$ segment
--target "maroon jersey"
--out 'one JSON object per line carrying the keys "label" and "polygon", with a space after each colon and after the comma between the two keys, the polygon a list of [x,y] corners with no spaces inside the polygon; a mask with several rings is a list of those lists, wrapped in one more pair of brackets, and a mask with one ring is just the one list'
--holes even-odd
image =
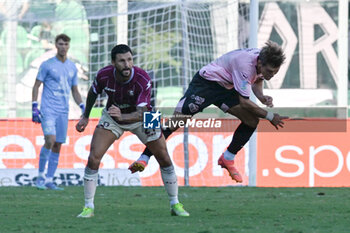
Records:
{"label": "maroon jersey", "polygon": [[99,70],[95,80],[92,85],[93,90],[95,94],[101,94],[103,89],[108,96],[107,106],[106,107],[107,109],[113,104],[117,106],[121,111],[121,113],[130,113],[136,111],[136,106],[147,106],[148,110],[151,110],[150,102],[151,94],[151,80],[149,76],[145,71],[138,67],[133,66],[131,77],[127,82],[123,83],[118,82],[115,77],[114,72],[115,69],[113,65],[109,65]]}

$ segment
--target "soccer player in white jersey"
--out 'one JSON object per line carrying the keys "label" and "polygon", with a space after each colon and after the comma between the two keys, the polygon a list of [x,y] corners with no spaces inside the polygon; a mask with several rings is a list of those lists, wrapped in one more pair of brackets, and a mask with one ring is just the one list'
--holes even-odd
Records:
{"label": "soccer player in white jersey", "polygon": [[[218,160],[218,164],[223,168],[227,169],[232,179],[238,182],[242,182],[242,177],[234,165],[234,159],[239,150],[246,144],[257,127],[260,118],[268,119],[275,128],[283,127],[283,120],[287,118],[275,113],[269,112],[261,108],[249,99],[251,89],[259,101],[268,107],[273,107],[273,102],[272,97],[263,94],[263,84],[264,80],[268,81],[278,72],[285,59],[284,53],[280,46],[273,42],[269,41],[261,50],[256,48],[234,50],[223,55],[214,61],[200,69],[194,76],[185,94],[180,100],[175,109],[174,115],[176,121],[176,115],[187,115],[190,117],[212,104],[216,105],[223,111],[233,115],[240,119],[241,123],[235,131],[231,142],[227,149]],[[137,171],[143,171],[152,153],[146,148],[138,160],[131,164],[129,168],[133,173]],[[175,127],[163,129],[163,133],[166,138],[178,128]],[[178,120],[184,120],[184,118],[178,118]]]}
{"label": "soccer player in white jersey", "polygon": [[[32,92],[32,121],[36,123],[41,123],[42,128],[44,135],[44,146],[41,148],[39,162],[39,173],[36,182],[37,189],[63,190],[63,188],[57,186],[53,180],[58,164],[61,145],[66,141],[68,122],[69,100],[71,90],[74,101],[79,105],[83,113],[85,107],[77,87],[78,82],[77,73],[77,69],[74,63],[67,58],[67,53],[69,49],[70,39],[66,34],[58,34],[55,39],[55,44],[57,51],[56,56],[52,57],[41,64]],[[41,100],[41,106],[39,111],[37,100],[39,89],[42,83],[44,85]],[[45,177],[44,172],[48,160],[48,169]]]}
{"label": "soccer player in white jersey", "polygon": [[177,216],[189,216],[189,213],[184,210],[183,206],[178,200],[178,187],[176,174],[170,158],[167,151],[164,137],[159,129],[145,129],[142,122],[143,112],[151,110],[150,102],[151,96],[151,80],[148,74],[140,68],[133,65],[133,59],[131,49],[126,45],[121,44],[114,47],[111,52],[112,65],[106,66],[100,70],[88,93],[85,112],[76,126],[77,131],[83,132],[88,123],[90,111],[94,104],[98,95],[104,90],[108,97],[106,108],[103,111],[102,116],[94,132],[90,148],[90,152],[84,175],[84,186],[85,206],[83,210],[77,217],[88,218],[94,216],[94,199],[98,177],[98,171],[101,159],[105,153],[115,140],[119,139],[125,131],[129,131],[136,135],[154,154],[161,168],[161,176],[170,201],[171,214]]}

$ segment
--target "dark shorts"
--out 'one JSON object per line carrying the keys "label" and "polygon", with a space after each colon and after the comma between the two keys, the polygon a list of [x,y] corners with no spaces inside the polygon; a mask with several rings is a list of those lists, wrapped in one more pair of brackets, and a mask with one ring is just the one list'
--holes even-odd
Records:
{"label": "dark shorts", "polygon": [[205,108],[212,104],[216,105],[218,107],[225,112],[230,108],[234,106],[239,104],[239,93],[234,89],[229,90],[223,87],[216,82],[207,80],[200,76],[198,71],[194,76],[190,83],[188,88],[184,96],[180,100],[176,108],[176,111],[188,115],[193,115],[201,111]]}

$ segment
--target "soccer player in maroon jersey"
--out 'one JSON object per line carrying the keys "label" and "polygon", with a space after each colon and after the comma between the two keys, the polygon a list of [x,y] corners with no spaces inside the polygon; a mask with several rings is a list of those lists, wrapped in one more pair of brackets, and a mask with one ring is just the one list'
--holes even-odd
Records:
{"label": "soccer player in maroon jersey", "polygon": [[89,115],[98,95],[104,90],[108,96],[107,107],[103,110],[101,118],[94,132],[91,143],[90,152],[84,175],[84,186],[85,206],[83,210],[77,217],[88,218],[94,216],[94,199],[98,177],[98,170],[102,157],[114,141],[120,138],[124,131],[130,131],[136,135],[154,154],[160,166],[162,179],[170,201],[171,211],[171,215],[182,216],[189,216],[189,213],[184,210],[183,206],[178,200],[178,187],[176,174],[167,150],[164,136],[162,134],[160,129],[144,129],[142,120],[143,112],[151,110],[150,102],[151,94],[151,80],[148,74],[140,68],[133,65],[133,58],[131,49],[126,45],[121,44],[114,47],[111,52],[112,65],[106,66],[100,70],[88,93],[85,111],[82,117],[76,126],[76,131],[83,132],[87,125],[89,120]]}

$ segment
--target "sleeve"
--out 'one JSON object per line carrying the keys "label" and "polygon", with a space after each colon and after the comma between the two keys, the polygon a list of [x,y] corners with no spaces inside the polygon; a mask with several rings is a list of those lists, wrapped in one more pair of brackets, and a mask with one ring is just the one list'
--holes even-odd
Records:
{"label": "sleeve", "polygon": [[251,85],[248,80],[248,75],[244,74],[241,72],[237,71],[233,71],[233,73],[232,75],[234,87],[237,92],[244,97],[249,97],[251,92]]}
{"label": "sleeve", "polygon": [[142,83],[138,83],[141,89],[139,96],[137,100],[136,105],[139,107],[148,106],[149,108],[150,104],[151,96],[152,85],[150,79],[148,79],[148,80]]}
{"label": "sleeve", "polygon": [[36,79],[40,81],[44,82],[48,72],[47,63],[48,62],[44,62],[40,65],[39,69]]}
{"label": "sleeve", "polygon": [[100,72],[99,71],[93,83],[92,84],[92,89],[95,94],[101,94],[103,89],[103,87],[102,87],[100,82],[101,80],[100,76],[101,77]]}
{"label": "sleeve", "polygon": [[74,73],[74,75],[72,81],[72,86],[77,86],[78,84],[78,71],[75,64],[73,63],[72,62]]}

